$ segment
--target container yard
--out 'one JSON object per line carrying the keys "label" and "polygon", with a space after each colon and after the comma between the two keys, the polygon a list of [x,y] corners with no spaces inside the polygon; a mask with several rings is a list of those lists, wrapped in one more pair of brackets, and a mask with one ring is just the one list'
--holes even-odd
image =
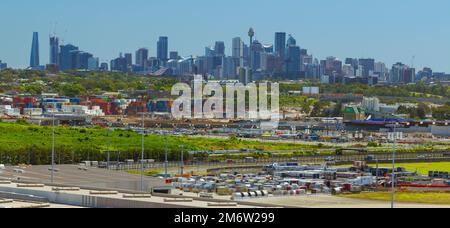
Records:
{"label": "container yard", "polygon": [[[322,165],[300,165],[296,163],[277,163],[266,166],[259,173],[243,173],[233,172],[214,175],[202,176],[190,176],[176,177],[166,181],[183,194],[198,194],[202,195],[207,194],[208,197],[229,198],[235,200],[244,200],[260,199],[259,202],[264,202],[263,198],[282,197],[298,197],[312,195],[332,195],[336,196],[344,194],[357,194],[365,192],[385,192],[390,191],[392,168],[387,168],[381,167],[375,168],[371,168],[364,162],[354,162],[353,166],[335,168]],[[450,192],[450,180],[447,172],[432,172],[427,176],[421,175],[399,167],[394,170],[396,181],[396,187],[402,191],[441,192]]]}

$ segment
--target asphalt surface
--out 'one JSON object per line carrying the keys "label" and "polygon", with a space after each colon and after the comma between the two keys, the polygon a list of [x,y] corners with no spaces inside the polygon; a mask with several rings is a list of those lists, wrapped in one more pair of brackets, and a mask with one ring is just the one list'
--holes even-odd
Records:
{"label": "asphalt surface", "polygon": [[[57,172],[54,172],[54,183],[69,186],[87,187],[111,189],[122,190],[140,191],[141,189],[140,181],[141,179],[140,175],[134,175],[119,171],[111,171],[95,168],[90,168],[86,171],[78,169],[78,166],[72,165],[59,165],[61,166],[56,166]],[[30,166],[26,167],[8,167],[4,170],[0,171],[0,178],[10,178],[14,180],[28,181],[28,182],[49,184],[51,179],[51,173],[49,170],[50,166]],[[149,177],[144,177],[144,189],[148,190],[153,187],[165,186],[164,181],[161,179]],[[24,171],[24,173],[18,173],[13,170],[20,169]]]}
{"label": "asphalt surface", "polygon": [[[261,203],[283,206],[291,206],[307,208],[390,208],[390,202],[385,201],[369,200],[356,199],[318,194],[318,195],[297,196],[289,197],[276,197],[260,199],[254,199],[248,200],[248,202]],[[450,205],[423,204],[415,203],[400,203],[398,202],[394,204],[396,208],[450,208]]]}

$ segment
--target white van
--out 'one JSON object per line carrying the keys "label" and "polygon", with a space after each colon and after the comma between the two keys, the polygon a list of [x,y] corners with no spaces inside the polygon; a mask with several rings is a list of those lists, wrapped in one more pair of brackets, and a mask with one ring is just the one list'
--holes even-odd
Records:
{"label": "white van", "polygon": [[5,165],[4,164],[0,164],[0,170],[5,170]]}

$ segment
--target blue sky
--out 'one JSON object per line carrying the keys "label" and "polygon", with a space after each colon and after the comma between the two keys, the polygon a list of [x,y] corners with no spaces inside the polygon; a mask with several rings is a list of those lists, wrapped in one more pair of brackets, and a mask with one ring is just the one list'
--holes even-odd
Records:
{"label": "blue sky", "polygon": [[183,56],[204,54],[204,46],[213,45],[216,40],[224,40],[227,46],[227,53],[231,52],[231,38],[240,36],[247,40],[246,34],[250,26],[254,27],[257,39],[264,43],[273,43],[275,31],[284,31],[293,35],[302,48],[307,48],[315,57],[322,58],[333,56],[343,59],[347,57],[372,57],[390,64],[400,61],[410,65],[415,55],[415,67],[431,66],[435,71],[450,71],[450,1],[446,0],[261,0],[76,0],[2,0],[0,4],[0,59],[14,67],[27,67],[29,60],[32,32],[36,31],[40,33],[41,64],[48,62],[48,36],[57,21],[56,32],[66,43],[72,43],[96,55],[103,61],[108,61],[121,53],[133,52],[141,47],[148,47],[152,55],[156,55],[156,41],[161,34],[169,36],[170,50],[177,50]]}

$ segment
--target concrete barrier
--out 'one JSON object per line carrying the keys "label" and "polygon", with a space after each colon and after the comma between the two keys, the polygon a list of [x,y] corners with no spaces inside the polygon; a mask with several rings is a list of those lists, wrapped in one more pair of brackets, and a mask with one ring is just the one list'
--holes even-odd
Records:
{"label": "concrete barrier", "polygon": [[62,191],[80,191],[80,188],[78,187],[54,187],[53,186],[52,191],[57,191],[55,192]]}
{"label": "concrete barrier", "polygon": [[136,198],[150,198],[152,197],[151,194],[123,194],[123,198],[131,199]]}
{"label": "concrete barrier", "polygon": [[164,202],[175,202],[173,203],[180,202],[193,202],[193,199],[191,198],[166,198],[165,197]]}
{"label": "concrete barrier", "polygon": [[116,191],[115,191],[90,191],[89,194],[92,195],[116,195],[120,193]]}
{"label": "concrete barrier", "polygon": [[4,200],[0,200],[0,204],[10,203],[15,202],[11,199],[8,199]]}
{"label": "concrete barrier", "polygon": [[43,184],[17,184],[17,188],[43,188],[46,186]]}
{"label": "concrete barrier", "polygon": [[208,207],[236,207],[239,205],[236,203],[208,203],[208,205],[207,203]]}

